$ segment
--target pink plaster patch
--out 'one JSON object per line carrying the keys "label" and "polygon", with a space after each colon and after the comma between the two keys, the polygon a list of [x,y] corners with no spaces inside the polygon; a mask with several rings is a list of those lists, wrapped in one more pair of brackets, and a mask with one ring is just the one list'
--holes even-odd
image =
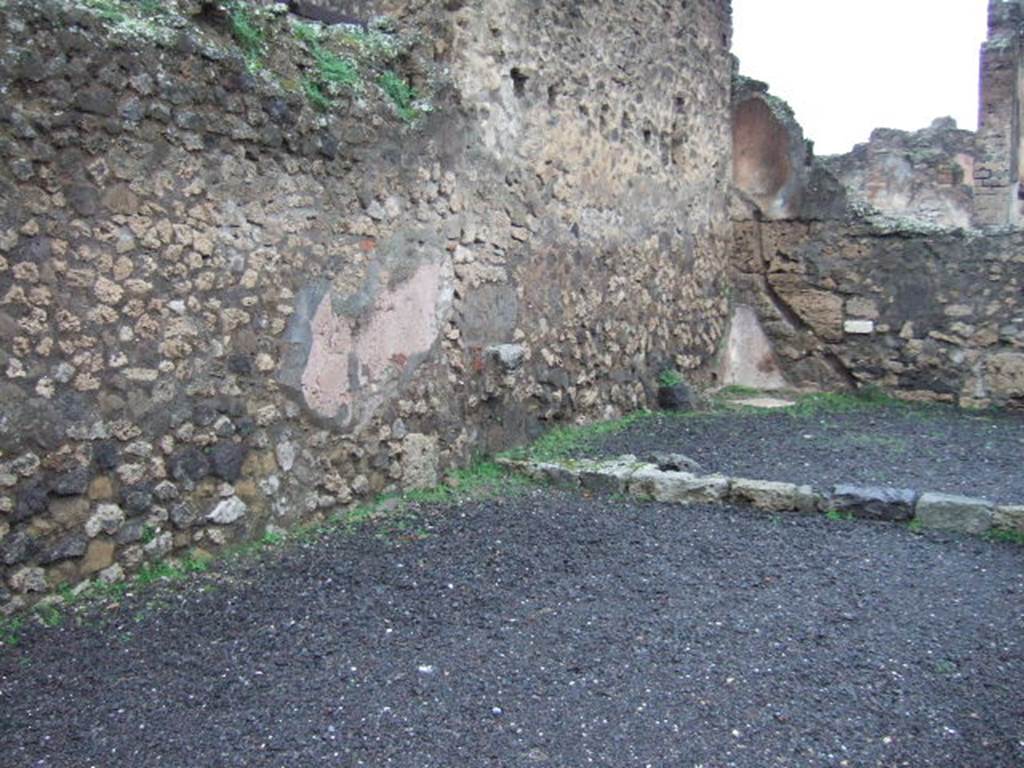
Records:
{"label": "pink plaster patch", "polygon": [[[439,332],[438,306],[440,291],[441,265],[428,263],[421,266],[410,279],[392,291],[384,291],[379,295],[368,320],[353,331],[352,319],[334,314],[329,292],[322,300],[311,323],[312,342],[302,381],[303,395],[308,405],[322,416],[335,417],[341,408],[365,399],[370,406],[380,400],[380,388],[400,371],[405,360],[430,350]],[[353,354],[358,363],[359,392],[351,389],[349,360]]]}

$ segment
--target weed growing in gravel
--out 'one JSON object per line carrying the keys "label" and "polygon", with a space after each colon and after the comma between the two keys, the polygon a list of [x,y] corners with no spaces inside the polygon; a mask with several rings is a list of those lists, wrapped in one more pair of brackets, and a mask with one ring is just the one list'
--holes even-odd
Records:
{"label": "weed growing in gravel", "polygon": [[1024,546],[1024,532],[1011,530],[998,529],[991,531],[986,537],[993,541]]}
{"label": "weed growing in gravel", "polygon": [[842,511],[835,509],[830,509],[826,511],[825,516],[829,521],[849,521],[855,519],[852,513]]}
{"label": "weed growing in gravel", "polygon": [[718,390],[716,396],[729,398],[736,397],[756,397],[763,394],[759,389],[741,385],[728,385]]}
{"label": "weed growing in gravel", "polygon": [[19,617],[2,617],[0,620],[0,647],[13,647],[17,645],[20,640],[20,631],[23,626],[23,620]]}
{"label": "weed growing in gravel", "polygon": [[866,408],[883,407],[895,407],[909,409],[909,404],[896,399],[875,388],[866,388],[853,392],[831,392],[813,393],[799,397],[796,404],[786,409],[789,414],[800,416],[812,416],[832,412],[847,412]]}
{"label": "weed growing in gravel", "polygon": [[63,621],[63,615],[60,609],[55,605],[51,603],[41,603],[35,607],[35,613],[43,624],[48,627],[55,627],[60,625]]}
{"label": "weed growing in gravel", "polygon": [[205,558],[200,558],[190,554],[176,563],[172,561],[165,561],[157,563],[143,565],[133,581],[139,586],[144,586],[159,581],[173,582],[182,580],[192,574],[206,572],[209,568],[209,560]]}
{"label": "weed growing in gravel", "polygon": [[514,460],[553,461],[561,460],[588,449],[603,438],[620,432],[654,415],[648,411],[637,411],[621,419],[611,421],[597,422],[583,426],[557,427],[549,431],[531,445],[505,452],[502,456]]}

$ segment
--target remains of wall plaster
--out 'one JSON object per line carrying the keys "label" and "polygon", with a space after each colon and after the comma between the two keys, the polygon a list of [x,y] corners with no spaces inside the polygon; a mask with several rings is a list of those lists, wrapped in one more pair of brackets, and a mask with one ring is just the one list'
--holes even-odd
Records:
{"label": "remains of wall plaster", "polygon": [[976,151],[975,133],[958,129],[952,118],[939,118],[928,128],[916,132],[882,129],[874,130],[868,143],[856,146],[849,154],[821,158],[818,162],[848,190],[850,201],[868,210],[876,210],[885,215],[923,224],[954,228],[971,226],[974,207],[974,170]]}
{"label": "remains of wall plaster", "polygon": [[765,217],[773,219],[791,217],[799,211],[806,182],[807,167],[811,152],[803,137],[802,131],[788,105],[768,93],[766,84],[738,76],[734,83],[732,123],[733,135],[733,180],[736,188],[753,202]]}
{"label": "remains of wall plaster", "polygon": [[406,280],[389,290],[382,290],[361,318],[335,313],[335,296],[329,292],[323,296],[310,322],[307,356],[301,376],[301,393],[306,405],[322,417],[335,420],[346,427],[369,419],[398,382],[414,373],[417,365],[433,348],[437,342],[442,325],[447,321],[451,298],[451,277],[442,280],[443,264],[427,263],[422,265]]}
{"label": "remains of wall plaster", "polygon": [[734,307],[728,336],[721,361],[720,381],[724,385],[738,385],[765,390],[789,388],[770,340],[763,330],[755,308],[740,304]]}

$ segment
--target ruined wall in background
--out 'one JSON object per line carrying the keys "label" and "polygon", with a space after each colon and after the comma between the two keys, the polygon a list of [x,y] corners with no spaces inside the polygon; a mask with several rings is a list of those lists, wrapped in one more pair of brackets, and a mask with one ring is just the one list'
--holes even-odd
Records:
{"label": "ruined wall in background", "polygon": [[111,20],[71,0],[20,1],[0,7],[0,75],[6,88],[0,110],[0,372],[0,608],[10,611],[66,582],[121,578],[147,562],[262,535],[267,526],[314,520],[385,490],[434,484],[447,468],[536,434],[547,424],[594,418],[647,405],[658,371],[671,365],[699,379],[718,344],[727,315],[730,23],[725,0],[675,2],[380,2],[413,41],[390,66],[430,100],[431,111],[407,126],[373,77],[322,112],[310,106],[316,61],[297,44],[284,16],[274,21],[265,67],[280,66],[274,77],[246,64],[215,17]]}
{"label": "ruined wall in background", "polygon": [[[806,155],[797,166],[806,169],[792,179],[787,198],[799,202],[782,211],[772,200],[764,211],[758,189],[745,188],[751,174],[736,176],[737,191],[732,208],[735,227],[733,263],[734,311],[727,355],[723,357],[721,375],[725,382],[777,387],[792,386],[826,387],[879,386],[902,398],[953,402],[969,406],[1024,406],[1024,233],[1015,229],[985,230],[969,228],[972,196],[963,181],[969,174],[972,135],[939,120],[929,129],[916,133],[876,131],[869,144],[859,146],[849,155],[818,159]],[[763,139],[771,147],[781,143],[773,131],[792,130],[790,146],[803,141],[802,133],[781,121]],[[748,89],[738,88],[733,120],[742,124]]]}
{"label": "ruined wall in background", "polygon": [[971,226],[975,203],[974,176],[977,151],[975,133],[958,129],[952,118],[940,118],[927,128],[914,132],[886,129],[874,130],[868,143],[858,145],[848,154],[820,158],[818,162],[841,183],[848,193],[849,200],[866,211],[873,209],[886,215],[922,224],[954,228]]}
{"label": "ruined wall in background", "polygon": [[981,99],[978,134],[959,129],[946,117],[917,132],[881,129],[847,155],[815,158],[789,108],[761,84],[742,79],[734,86],[733,109],[735,170],[733,279],[734,307],[726,354],[722,356],[720,375],[725,382],[766,386],[879,386],[902,398],[955,402],[962,405],[1024,407],[1024,237],[1020,228],[1018,175],[1024,58],[1024,4],[1019,0],[989,0],[988,38],[982,47],[980,66]]}

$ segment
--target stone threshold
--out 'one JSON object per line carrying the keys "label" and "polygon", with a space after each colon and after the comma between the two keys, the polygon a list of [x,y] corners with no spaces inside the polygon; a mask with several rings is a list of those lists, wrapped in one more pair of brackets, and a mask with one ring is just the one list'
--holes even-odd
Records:
{"label": "stone threshold", "polygon": [[817,491],[809,485],[731,477],[720,474],[703,475],[676,469],[664,469],[655,464],[638,460],[635,456],[626,455],[608,460],[578,459],[550,462],[498,459],[499,464],[534,479],[593,491],[627,495],[640,499],[683,504],[700,503],[724,503],[748,505],[766,512],[816,514],[837,513],[857,519],[916,524],[922,528],[960,532],[978,535],[997,530],[1024,532],[1024,505],[998,505],[984,499],[939,493],[874,486],[836,485],[827,493]]}

